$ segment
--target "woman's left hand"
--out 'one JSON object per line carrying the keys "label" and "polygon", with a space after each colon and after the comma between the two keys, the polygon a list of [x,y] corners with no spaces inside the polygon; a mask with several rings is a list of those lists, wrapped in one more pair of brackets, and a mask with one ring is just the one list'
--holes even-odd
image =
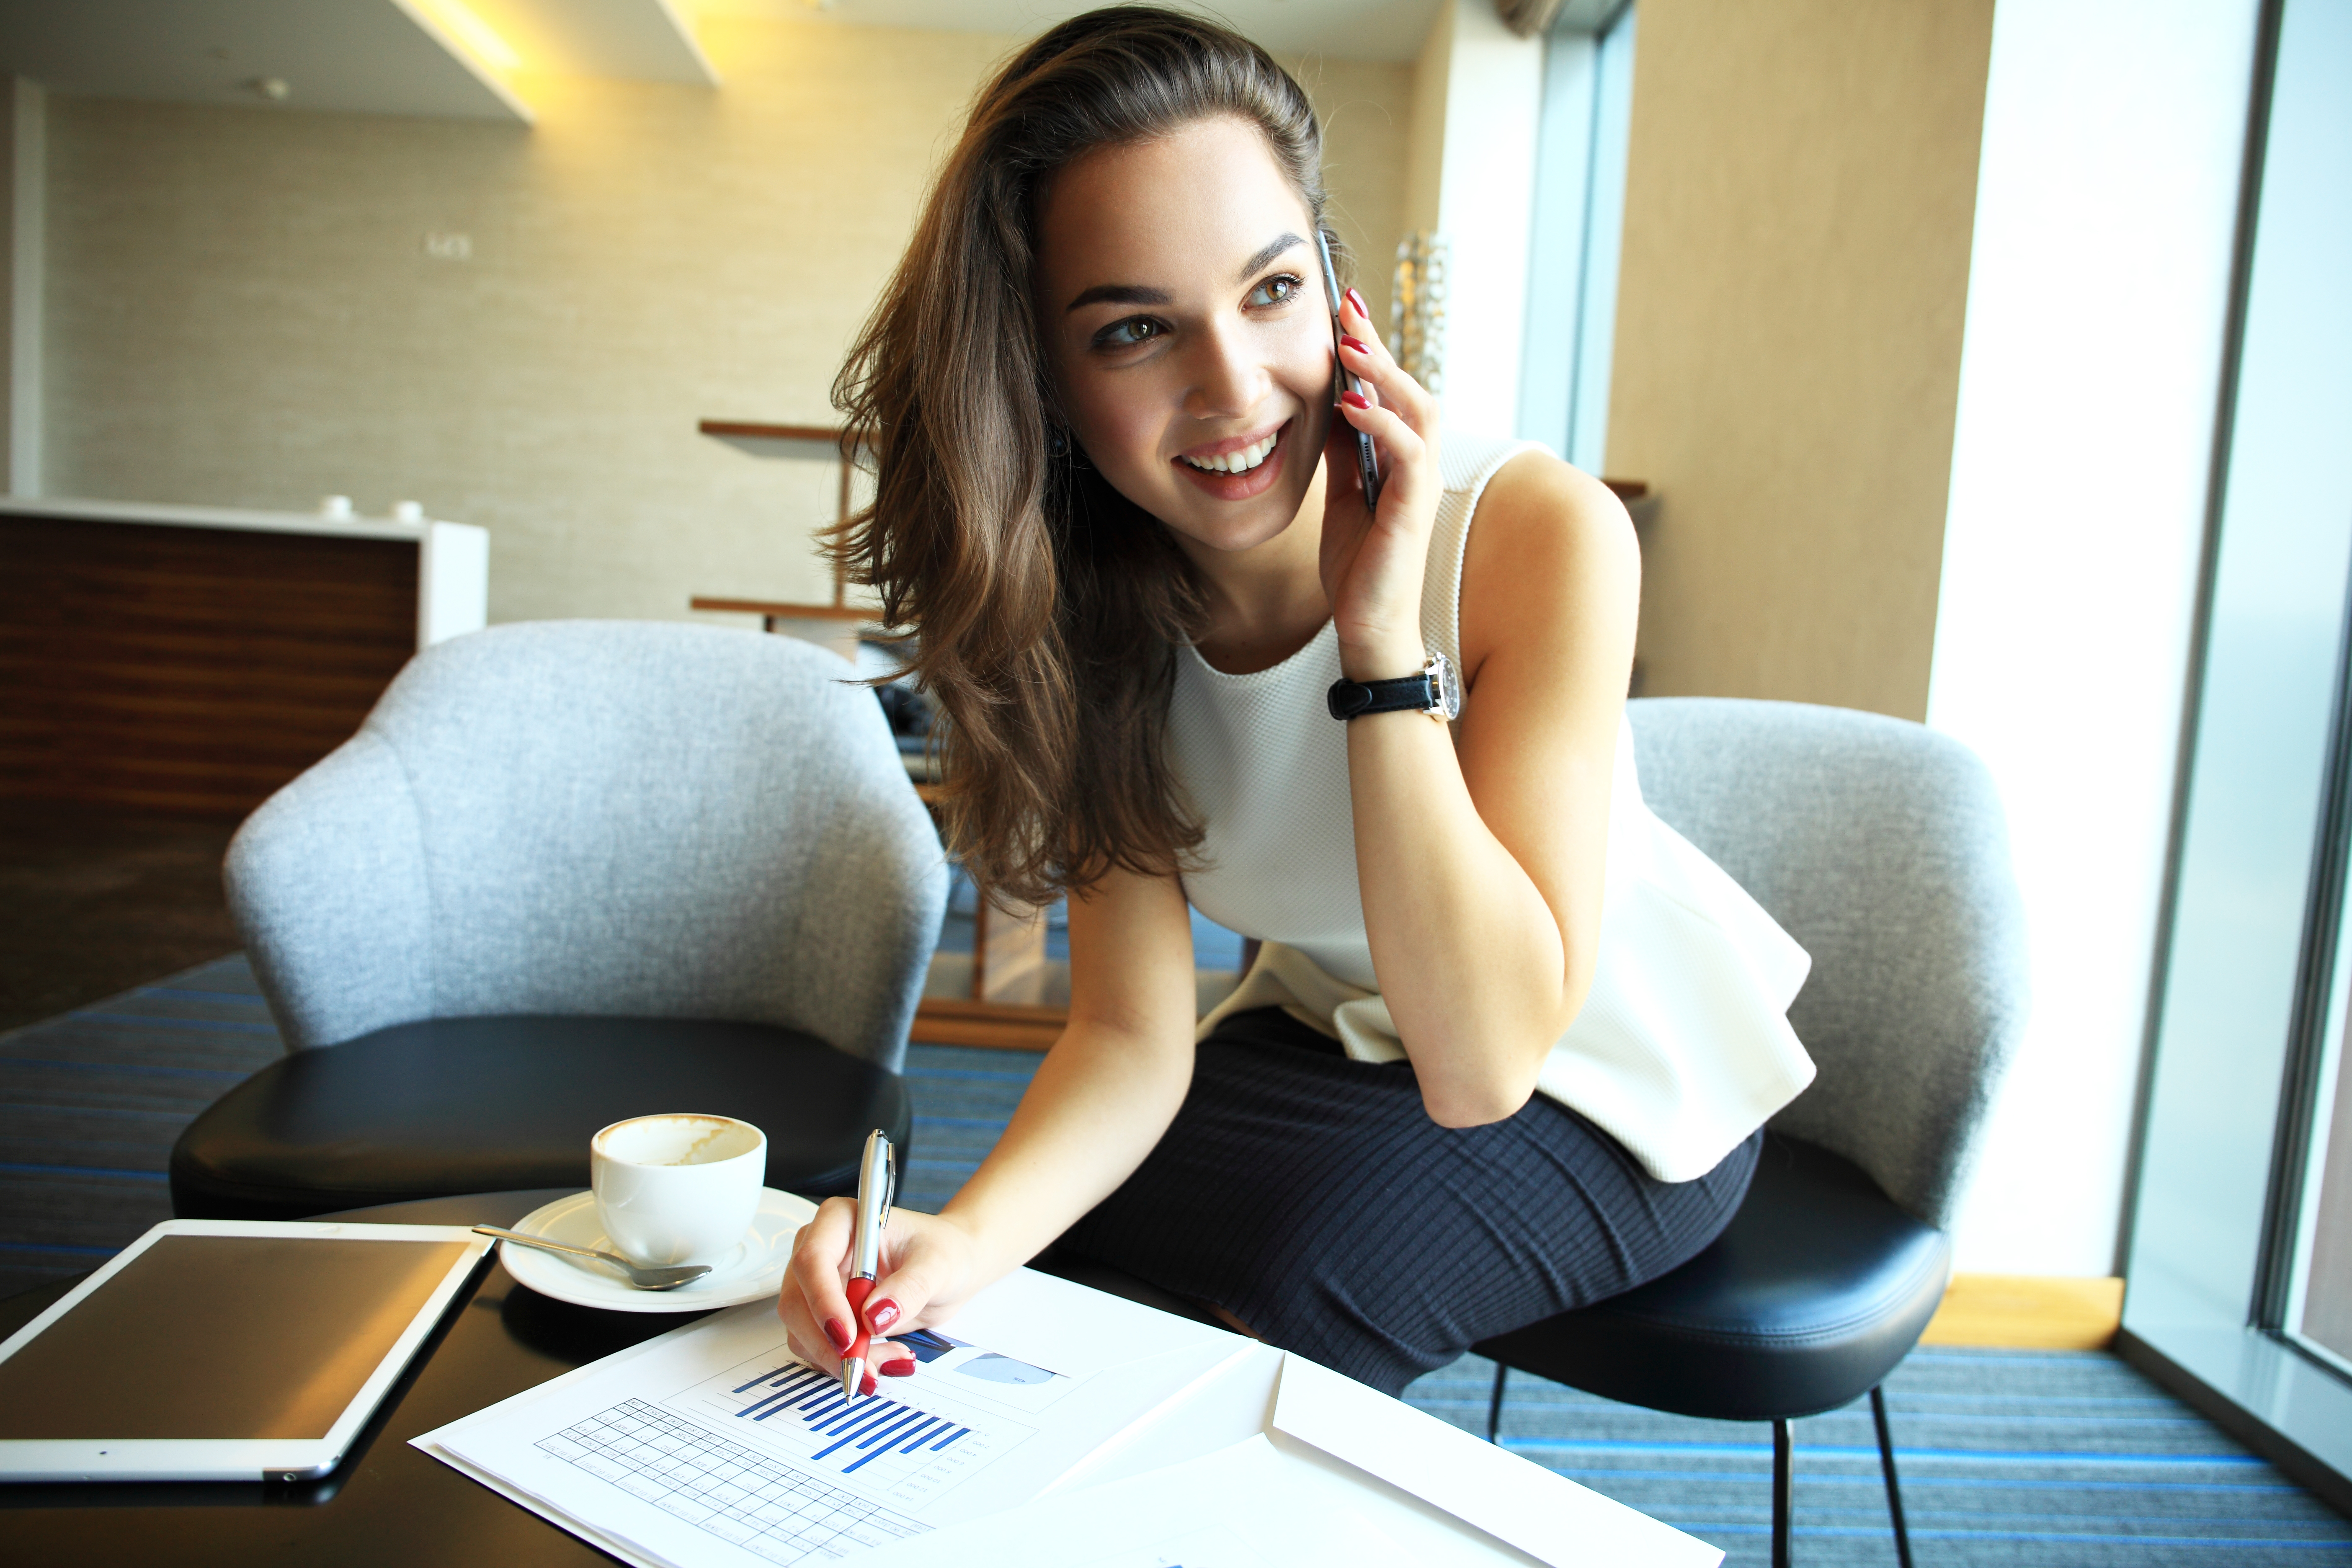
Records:
{"label": "woman's left hand", "polygon": [[[1353,679],[1381,679],[1412,674],[1425,659],[1419,616],[1428,546],[1439,494],[1437,401],[1399,366],[1377,337],[1359,291],[1348,289],[1340,314],[1340,364],[1363,385],[1363,396],[1342,395],[1325,453],[1326,494],[1319,570],[1337,630],[1343,669]],[[1376,443],[1382,482],[1377,509],[1367,510],[1357,463],[1356,432],[1369,434]]]}

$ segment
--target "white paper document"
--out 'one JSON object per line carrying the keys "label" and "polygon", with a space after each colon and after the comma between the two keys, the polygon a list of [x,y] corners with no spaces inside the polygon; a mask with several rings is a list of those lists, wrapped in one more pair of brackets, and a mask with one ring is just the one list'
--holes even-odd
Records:
{"label": "white paper document", "polygon": [[1393,1486],[1557,1568],[1583,1563],[1639,1563],[1647,1568],[1717,1568],[1725,1552],[1398,1401],[1383,1399],[1337,1373],[1296,1356],[1286,1357],[1273,1417],[1275,1429]]}
{"label": "white paper document", "polygon": [[[753,1302],[716,1315],[414,1440],[421,1447],[628,1560],[697,1568],[834,1560],[1018,1505],[1036,1496],[1093,1451],[1248,1348],[1238,1337],[1138,1308],[1124,1353],[1097,1335],[1086,1348],[1083,1373],[1058,1371],[953,1335],[926,1335],[913,1376],[887,1380],[873,1397],[844,1399],[836,1371],[808,1368],[792,1358],[772,1303]],[[1048,1324],[1069,1316],[1069,1292],[1098,1304],[1099,1295],[1025,1270],[992,1288],[1033,1321]]]}
{"label": "white paper document", "polygon": [[944,1331],[915,1336],[919,1370],[862,1400],[844,1401],[835,1369],[806,1367],[791,1358],[771,1302],[747,1303],[648,1342],[413,1440],[417,1447],[604,1550],[643,1568],[732,1568],[853,1559],[863,1568],[1289,1568],[1327,1563],[1360,1568],[1715,1567],[1721,1552],[1331,1371],[1267,1346],[1024,1269],[983,1291]]}
{"label": "white paper document", "polygon": [[1317,1466],[1278,1450],[1265,1436],[1257,1434],[1198,1460],[1083,1490],[1061,1493],[937,1535],[876,1552],[865,1561],[875,1568],[908,1568],[950,1563],[960,1568],[1424,1568],[1424,1562],[1366,1518],[1359,1489]]}

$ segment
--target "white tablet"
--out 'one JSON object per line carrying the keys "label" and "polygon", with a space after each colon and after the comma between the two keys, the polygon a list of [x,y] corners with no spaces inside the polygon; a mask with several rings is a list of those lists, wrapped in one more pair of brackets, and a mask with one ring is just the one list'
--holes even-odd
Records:
{"label": "white tablet", "polygon": [[487,1255],[492,1240],[460,1226],[180,1220],[162,1223],[0,1345],[0,1479],[177,1479],[294,1481],[328,1474]]}

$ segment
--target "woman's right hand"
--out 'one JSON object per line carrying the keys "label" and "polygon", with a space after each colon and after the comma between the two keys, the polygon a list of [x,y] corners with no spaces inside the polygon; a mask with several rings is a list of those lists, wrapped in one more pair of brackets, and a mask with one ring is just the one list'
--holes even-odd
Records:
{"label": "woman's right hand", "polygon": [[[893,1207],[881,1235],[877,1280],[863,1305],[866,1325],[879,1336],[946,1323],[986,1286],[1039,1251],[1128,1179],[1175,1117],[1192,1081],[1196,987],[1188,907],[1176,879],[1118,871],[1071,900],[1072,1023],[1043,1061],[998,1144],[940,1215]],[[794,1355],[811,1367],[837,1373],[842,1348],[857,1328],[845,1291],[854,1234],[854,1204],[833,1197],[798,1234],[777,1306]],[[881,1339],[870,1346],[869,1366],[884,1375],[909,1373],[918,1363],[907,1348]]]}
{"label": "woman's right hand", "polygon": [[[881,1234],[879,1273],[864,1308],[865,1323],[876,1335],[868,1349],[869,1384],[873,1373],[894,1376],[911,1373],[917,1363],[912,1354],[882,1336],[947,1321],[984,1283],[978,1248],[971,1236],[952,1219],[894,1207]],[[821,1371],[837,1372],[844,1350],[854,1341],[857,1326],[845,1292],[855,1226],[855,1204],[845,1197],[826,1199],[812,1222],[799,1231],[777,1306],[795,1357]]]}

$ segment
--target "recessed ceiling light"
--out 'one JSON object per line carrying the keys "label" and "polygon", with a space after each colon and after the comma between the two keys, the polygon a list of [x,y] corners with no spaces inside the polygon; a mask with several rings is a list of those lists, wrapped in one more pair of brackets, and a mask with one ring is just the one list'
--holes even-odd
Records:
{"label": "recessed ceiling light", "polygon": [[283,79],[273,77],[255,78],[246,85],[259,97],[273,102],[286,100],[290,95],[290,85]]}

